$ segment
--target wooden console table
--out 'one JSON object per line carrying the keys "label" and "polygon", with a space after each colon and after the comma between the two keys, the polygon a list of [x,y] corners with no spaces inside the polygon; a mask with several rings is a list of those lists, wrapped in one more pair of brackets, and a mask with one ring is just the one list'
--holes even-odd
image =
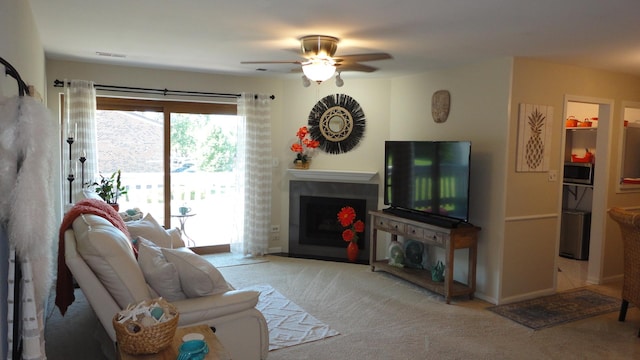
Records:
{"label": "wooden console table", "polygon": [[[377,268],[381,271],[387,272],[431,291],[443,295],[448,305],[452,296],[468,295],[473,300],[476,284],[477,235],[481,228],[470,225],[453,228],[445,228],[418,221],[412,220],[380,211],[371,211],[370,213],[372,227],[370,243],[370,263],[372,272]],[[389,265],[387,259],[376,260],[377,236],[377,231],[383,231],[392,234],[392,241],[397,241],[397,237],[401,236],[418,241],[430,246],[434,246],[445,249],[445,273],[444,282],[436,282],[431,280],[431,274],[428,270],[398,267]],[[467,285],[453,280],[454,258],[455,249],[468,249],[468,274]]]}

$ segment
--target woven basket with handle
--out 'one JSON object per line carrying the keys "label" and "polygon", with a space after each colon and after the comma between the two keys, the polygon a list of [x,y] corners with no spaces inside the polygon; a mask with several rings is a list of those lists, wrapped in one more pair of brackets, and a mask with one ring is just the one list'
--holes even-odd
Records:
{"label": "woven basket with handle", "polygon": [[115,330],[118,347],[128,354],[134,355],[149,354],[154,354],[159,352],[171,345],[178,325],[179,315],[176,308],[171,304],[160,298],[158,299],[147,300],[144,305],[149,306],[157,302],[165,311],[165,316],[173,316],[167,321],[158,323],[151,326],[144,326],[137,321],[130,319],[122,323],[118,321],[119,314],[115,315],[112,321]]}

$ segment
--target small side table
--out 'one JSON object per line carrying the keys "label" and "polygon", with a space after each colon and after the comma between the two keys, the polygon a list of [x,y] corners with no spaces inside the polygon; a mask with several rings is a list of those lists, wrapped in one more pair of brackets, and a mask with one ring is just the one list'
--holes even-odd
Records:
{"label": "small side table", "polygon": [[135,355],[127,354],[119,349],[118,350],[118,359],[123,360],[173,360],[177,359],[179,347],[182,343],[182,337],[189,333],[199,333],[205,336],[205,340],[209,348],[209,353],[206,355],[205,360],[230,360],[231,358],[230,354],[226,351],[213,332],[207,325],[198,325],[194,326],[177,328],[172,344],[161,352],[156,354],[142,355]]}
{"label": "small side table", "polygon": [[186,214],[174,214],[170,216],[173,217],[178,218],[178,219],[180,223],[180,229],[182,233],[187,239],[188,244],[194,246],[196,245],[194,240],[189,236],[186,234],[185,225],[187,219],[196,215],[196,213],[190,213]]}

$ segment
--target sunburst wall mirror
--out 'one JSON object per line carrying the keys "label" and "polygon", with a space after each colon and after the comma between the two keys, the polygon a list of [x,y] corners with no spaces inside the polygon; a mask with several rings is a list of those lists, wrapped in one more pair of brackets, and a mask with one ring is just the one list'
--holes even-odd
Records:
{"label": "sunburst wall mirror", "polygon": [[318,101],[310,112],[308,120],[309,132],[312,138],[320,142],[319,148],[328,153],[333,154],[345,153],[356,147],[364,135],[366,121],[364,113],[361,107],[356,100],[349,96],[344,94],[336,94],[327,96]]}

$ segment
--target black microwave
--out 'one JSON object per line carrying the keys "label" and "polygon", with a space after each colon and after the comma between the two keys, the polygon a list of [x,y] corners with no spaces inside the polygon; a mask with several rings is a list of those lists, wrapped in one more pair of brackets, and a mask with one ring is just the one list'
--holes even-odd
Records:
{"label": "black microwave", "polygon": [[593,185],[594,175],[594,163],[584,163],[568,162],[564,164],[563,179],[563,183],[576,184]]}

